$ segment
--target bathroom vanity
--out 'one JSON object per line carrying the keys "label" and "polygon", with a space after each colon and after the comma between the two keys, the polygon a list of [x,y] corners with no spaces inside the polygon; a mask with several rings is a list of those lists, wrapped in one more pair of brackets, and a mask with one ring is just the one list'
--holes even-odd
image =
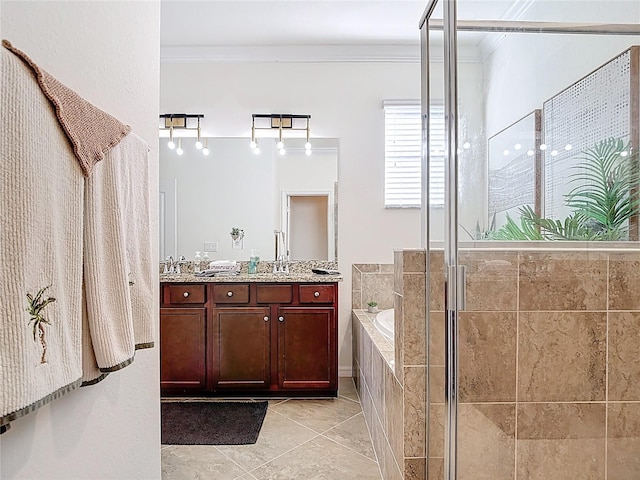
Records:
{"label": "bathroom vanity", "polygon": [[160,338],[161,350],[161,389],[163,395],[201,395],[224,396],[240,395],[263,396],[337,396],[337,333],[338,277],[310,274],[285,275],[269,274],[204,278],[187,275],[161,278]]}

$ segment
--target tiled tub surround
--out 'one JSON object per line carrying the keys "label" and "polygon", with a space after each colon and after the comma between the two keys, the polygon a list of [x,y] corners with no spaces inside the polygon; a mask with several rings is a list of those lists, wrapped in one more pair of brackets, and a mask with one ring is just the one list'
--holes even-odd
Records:
{"label": "tiled tub surround", "polygon": [[[460,404],[458,473],[460,479],[523,480],[637,480],[640,476],[640,276],[640,252],[636,250],[506,250],[461,250],[460,263],[467,265],[467,306],[459,321]],[[417,319],[419,301],[424,298],[420,280],[409,281],[406,270],[397,269],[396,310],[406,310],[396,315],[396,372],[403,371],[404,383],[395,375],[404,397],[405,479],[414,478],[406,462],[421,458],[408,450],[407,431],[413,428],[419,434],[423,424],[420,415],[407,410],[407,391],[420,389],[421,377],[411,381],[407,372],[418,373],[420,356],[424,350],[424,323]],[[429,480],[442,480],[444,445],[444,353],[443,252],[431,252],[429,371],[430,375]],[[376,402],[376,355],[383,356],[377,347],[376,335],[370,335],[362,312],[354,312],[354,358],[367,420],[367,405]],[[377,400],[387,425],[398,425],[402,416],[391,422],[385,403]],[[419,257],[419,252],[396,253],[396,266],[408,256]],[[369,424],[375,439],[376,424]],[[382,465],[386,453],[378,453]],[[383,382],[387,393],[387,376]]]}
{"label": "tiled tub surround", "polygon": [[[425,389],[427,368],[424,341],[418,341],[414,331],[408,339],[402,324],[408,325],[410,332],[420,324],[424,333],[425,302],[425,256],[423,251],[396,252],[395,268],[391,265],[354,265],[354,280],[357,273],[361,273],[361,282],[353,280],[354,299],[360,294],[366,308],[365,292],[373,292],[385,302],[381,308],[395,308],[394,344],[389,343],[373,324],[374,315],[360,309],[355,309],[353,315],[353,333],[354,375],[368,426],[371,432],[375,451],[385,480],[424,480],[426,468],[426,406]],[[410,293],[406,301],[401,292]]]}
{"label": "tiled tub surround", "polygon": [[393,291],[394,279],[394,264],[354,264],[352,267],[352,309],[366,309],[368,302],[373,301],[377,302],[379,310],[389,309],[394,307]]}

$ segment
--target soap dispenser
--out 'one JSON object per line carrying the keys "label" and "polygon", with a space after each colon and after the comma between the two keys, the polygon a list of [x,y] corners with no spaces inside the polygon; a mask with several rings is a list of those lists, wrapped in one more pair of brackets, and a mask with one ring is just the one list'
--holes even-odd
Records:
{"label": "soap dispenser", "polygon": [[205,269],[208,269],[210,261],[208,252],[205,251],[203,255],[202,259],[205,264]]}
{"label": "soap dispenser", "polygon": [[200,251],[196,251],[195,253],[194,260],[194,273],[199,273],[201,270],[201,260]]}
{"label": "soap dispenser", "polygon": [[252,249],[251,251],[251,255],[249,260],[248,269],[248,274],[257,274],[257,271],[258,263],[260,259],[258,250]]}

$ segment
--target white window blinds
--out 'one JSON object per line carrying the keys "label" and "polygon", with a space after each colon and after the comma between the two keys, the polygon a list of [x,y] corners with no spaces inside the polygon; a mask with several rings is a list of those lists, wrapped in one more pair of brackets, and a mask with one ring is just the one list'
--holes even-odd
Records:
{"label": "white window blinds", "polygon": [[[398,208],[419,208],[421,204],[421,109],[419,101],[383,101],[385,116],[385,207]],[[442,105],[431,105],[429,118],[430,128],[429,202],[430,206],[444,206],[444,109]]]}

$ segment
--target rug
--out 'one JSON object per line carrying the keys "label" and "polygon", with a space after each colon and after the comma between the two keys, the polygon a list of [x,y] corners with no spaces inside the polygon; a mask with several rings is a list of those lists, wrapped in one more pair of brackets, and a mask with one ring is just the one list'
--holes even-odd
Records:
{"label": "rug", "polygon": [[167,445],[240,445],[256,443],[267,410],[268,402],[161,402],[161,443]]}

